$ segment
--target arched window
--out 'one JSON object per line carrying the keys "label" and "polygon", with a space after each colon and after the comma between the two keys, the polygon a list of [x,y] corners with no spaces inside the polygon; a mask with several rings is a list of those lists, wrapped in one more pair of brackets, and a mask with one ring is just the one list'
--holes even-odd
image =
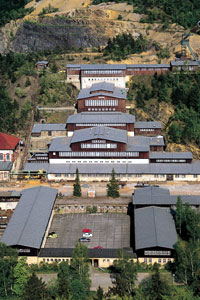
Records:
{"label": "arched window", "polygon": [[6,155],[6,160],[9,161],[10,161],[10,154],[8,152]]}
{"label": "arched window", "polygon": [[4,154],[0,153],[0,161],[4,160],[3,159],[3,155]]}

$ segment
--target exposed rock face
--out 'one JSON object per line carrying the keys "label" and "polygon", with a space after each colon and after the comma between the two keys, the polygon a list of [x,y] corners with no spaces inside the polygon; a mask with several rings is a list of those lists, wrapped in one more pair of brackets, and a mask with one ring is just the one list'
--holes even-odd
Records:
{"label": "exposed rock face", "polygon": [[75,21],[73,19],[55,18],[44,18],[40,21],[36,22],[26,22],[17,30],[15,38],[13,42],[13,50],[17,52],[26,52],[42,50],[49,49],[54,49],[58,48],[63,49],[79,48],[96,47],[106,44],[107,38],[103,32],[96,34],[94,30],[86,24],[88,23],[83,21],[85,20]]}

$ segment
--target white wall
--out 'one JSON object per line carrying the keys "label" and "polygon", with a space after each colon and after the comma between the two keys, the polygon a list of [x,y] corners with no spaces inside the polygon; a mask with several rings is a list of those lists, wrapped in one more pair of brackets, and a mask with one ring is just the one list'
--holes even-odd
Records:
{"label": "white wall", "polygon": [[81,85],[82,89],[91,87],[91,85],[95,83],[102,82],[114,83],[116,87],[125,88],[126,86],[125,77],[93,77],[86,77],[82,76],[81,81]]}
{"label": "white wall", "polygon": [[79,164],[82,163],[87,163],[89,164],[93,163],[98,164],[106,163],[117,164],[117,163],[122,164],[128,164],[126,163],[135,164],[149,164],[149,159],[122,159],[118,158],[112,159],[105,159],[91,158],[93,159],[88,158],[84,159],[80,158],[75,158],[65,159],[59,158],[61,159],[51,159],[49,160],[50,164],[63,164],[68,163],[66,164],[75,163]]}

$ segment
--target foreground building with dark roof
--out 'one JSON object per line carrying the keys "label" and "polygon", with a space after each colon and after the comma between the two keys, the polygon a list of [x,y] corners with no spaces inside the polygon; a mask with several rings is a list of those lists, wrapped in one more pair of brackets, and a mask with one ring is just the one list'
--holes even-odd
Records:
{"label": "foreground building with dark roof", "polygon": [[137,255],[139,262],[152,263],[159,263],[164,264],[168,262],[173,258],[174,250],[174,246],[177,241],[177,235],[175,225],[173,218],[171,214],[168,210],[162,208],[151,206],[134,210],[135,246],[135,251]]}

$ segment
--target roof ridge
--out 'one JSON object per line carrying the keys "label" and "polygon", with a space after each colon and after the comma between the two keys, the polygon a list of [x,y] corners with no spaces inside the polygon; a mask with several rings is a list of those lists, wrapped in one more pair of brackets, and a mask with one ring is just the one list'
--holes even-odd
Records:
{"label": "roof ridge", "polygon": [[157,232],[156,228],[155,215],[154,209],[155,207],[154,206],[152,207],[153,211],[153,217],[154,225],[155,233],[156,245],[158,245]]}

